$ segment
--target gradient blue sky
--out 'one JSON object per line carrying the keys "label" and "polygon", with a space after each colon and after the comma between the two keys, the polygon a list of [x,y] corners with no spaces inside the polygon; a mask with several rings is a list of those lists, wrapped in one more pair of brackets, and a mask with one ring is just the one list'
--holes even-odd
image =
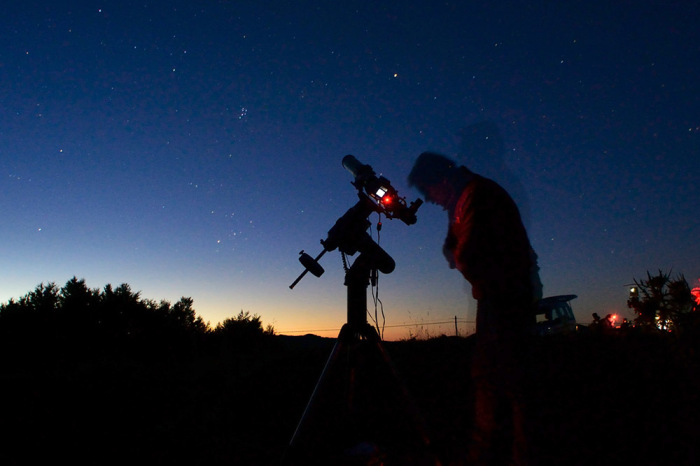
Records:
{"label": "gradient blue sky", "polygon": [[[199,315],[214,324],[245,309],[284,332],[331,329],[323,335],[335,336],[345,320],[345,289],[339,252],[324,255],[325,276],[306,278],[292,291],[288,287],[302,269],[296,258],[302,249],[316,256],[330,226],[357,201],[350,174],[340,166],[343,155],[352,154],[388,178],[409,202],[419,195],[405,184],[414,158],[424,150],[439,151],[504,184],[520,202],[540,264],[546,295],[577,293],[573,304],[580,321],[589,322],[592,313],[619,312],[628,318],[626,283],[661,269],[684,274],[693,286],[700,277],[698,162],[700,155],[700,9],[687,1],[472,2],[402,1],[27,1],[5,6],[0,23],[0,199],[2,252],[0,302],[22,296],[44,281],[63,285],[75,274],[93,288],[128,283],[145,298],[174,300],[190,295]],[[422,206],[415,226],[385,219],[380,242],[398,263],[395,272],[379,279],[387,326],[474,318],[475,304],[460,273],[449,269],[440,252],[447,221],[444,212],[432,205]],[[417,327],[389,327],[386,336],[402,338]],[[496,127],[502,147],[494,136],[468,128]],[[427,327],[432,334],[453,331],[453,325]]]}

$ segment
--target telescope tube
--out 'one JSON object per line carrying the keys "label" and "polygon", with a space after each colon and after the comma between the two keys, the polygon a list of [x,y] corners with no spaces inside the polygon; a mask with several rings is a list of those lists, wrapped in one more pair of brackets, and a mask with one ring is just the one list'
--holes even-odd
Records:
{"label": "telescope tube", "polygon": [[343,167],[351,173],[355,179],[376,175],[370,165],[363,164],[353,155],[346,155],[342,160]]}

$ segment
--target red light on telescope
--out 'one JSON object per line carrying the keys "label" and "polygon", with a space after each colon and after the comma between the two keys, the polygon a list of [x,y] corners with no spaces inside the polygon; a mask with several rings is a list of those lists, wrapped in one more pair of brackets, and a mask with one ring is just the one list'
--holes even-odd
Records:
{"label": "red light on telescope", "polygon": [[381,205],[386,206],[393,204],[393,198],[388,189],[384,187],[379,187],[375,192],[373,196]]}

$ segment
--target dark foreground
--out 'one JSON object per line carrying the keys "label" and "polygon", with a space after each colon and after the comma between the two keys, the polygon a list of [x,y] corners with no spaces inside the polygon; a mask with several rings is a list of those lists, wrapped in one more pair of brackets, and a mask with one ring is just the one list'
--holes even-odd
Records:
{"label": "dark foreground", "polygon": [[[335,341],[313,337],[272,337],[250,348],[208,350],[178,357],[140,357],[134,354],[76,360],[51,357],[41,363],[4,364],[0,371],[0,417],[5,434],[0,435],[0,464],[36,464],[47,460],[77,464],[246,464],[255,465],[278,464]],[[697,436],[700,431],[700,372],[697,342],[653,335],[584,335],[539,341],[534,349],[537,359],[530,373],[538,385],[530,401],[535,413],[541,464],[697,464]],[[471,425],[471,387],[468,375],[471,339],[440,338],[427,341],[390,342],[384,345],[418,407],[442,464],[460,464]]]}

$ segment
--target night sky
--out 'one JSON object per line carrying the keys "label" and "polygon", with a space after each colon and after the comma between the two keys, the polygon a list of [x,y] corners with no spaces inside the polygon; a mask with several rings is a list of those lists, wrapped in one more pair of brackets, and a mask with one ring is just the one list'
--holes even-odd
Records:
{"label": "night sky", "polygon": [[[127,283],[144,298],[173,301],[192,296],[197,314],[213,324],[246,309],[283,333],[310,332],[334,337],[347,316],[340,253],[328,253],[320,260],[327,272],[321,277],[306,276],[292,291],[288,287],[303,269],[296,258],[302,249],[315,257],[330,227],[358,200],[351,176],[340,163],[350,153],[389,179],[408,202],[420,196],[405,181],[415,158],[426,149],[442,153],[503,184],[518,201],[540,264],[545,295],[578,294],[573,305],[580,322],[615,311],[628,318],[626,284],[660,270],[682,273],[693,287],[700,277],[699,165],[700,155],[700,8],[687,1],[447,2],[431,1],[27,1],[5,4],[0,19],[0,237],[2,241],[0,303],[24,295],[42,282],[62,285],[72,277],[84,278],[91,289]],[[448,218],[439,207],[422,205],[415,226],[383,218],[380,245],[396,260],[396,271],[380,277],[379,296],[384,306],[388,338],[404,338],[424,327],[431,335],[454,332],[454,324],[427,325],[459,317],[462,331],[470,331],[476,308],[467,283],[441,256]]]}

